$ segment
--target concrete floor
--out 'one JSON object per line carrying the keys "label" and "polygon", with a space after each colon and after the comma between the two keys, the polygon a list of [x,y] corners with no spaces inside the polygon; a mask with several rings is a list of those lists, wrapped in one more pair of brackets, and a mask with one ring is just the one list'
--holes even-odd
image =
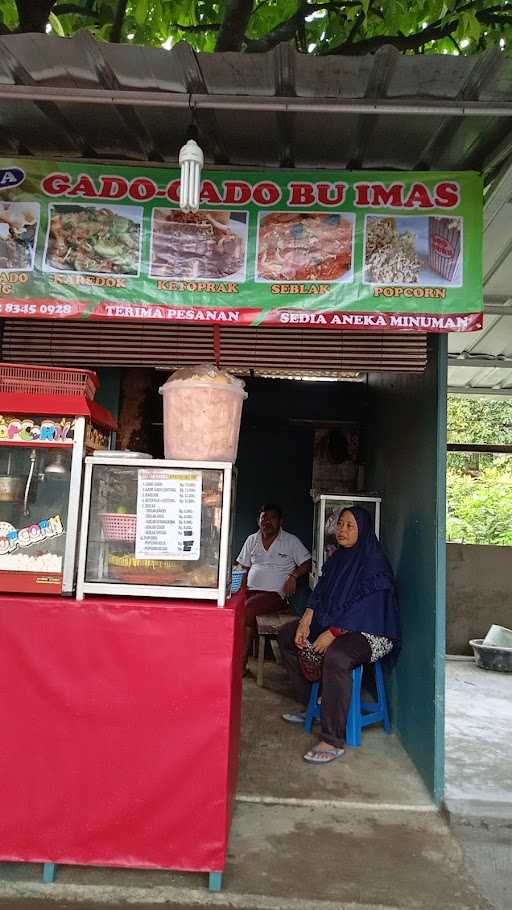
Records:
{"label": "concrete floor", "polygon": [[282,720],[281,713],[298,709],[290,687],[281,667],[269,661],[265,665],[264,688],[258,688],[253,678],[246,679],[243,710],[241,764],[238,793],[242,799],[292,801],[319,800],[365,807],[413,808],[428,811],[433,809],[431,798],[395,734],[387,735],[379,724],[368,728],[363,735],[364,748],[347,748],[342,759],[325,767],[313,767],[304,762],[303,755],[319,737],[304,733],[303,727],[289,724]]}
{"label": "concrete floor", "polygon": [[450,814],[451,829],[462,846],[466,867],[495,910],[512,910],[512,675],[478,669],[473,661],[446,660],[446,804]]}
{"label": "concrete floor", "polygon": [[281,720],[280,714],[293,705],[282,669],[270,663],[265,667],[267,689],[259,689],[252,678],[245,681],[240,797],[235,808],[223,894],[210,895],[206,888],[206,875],[199,874],[74,867],[59,867],[57,884],[44,886],[39,882],[40,867],[26,864],[4,864],[0,869],[0,910],[3,901],[32,900],[23,910],[37,910],[51,898],[57,910],[69,910],[68,902],[87,902],[95,907],[106,902],[117,909],[124,901],[134,906],[167,903],[181,910],[202,906],[259,910],[433,910],[490,910],[498,906],[483,896],[464,863],[463,850],[442,816],[437,811],[397,739],[376,728],[365,731],[361,750],[349,749],[342,760],[323,768],[309,766],[301,759],[313,738]]}
{"label": "concrete floor", "polygon": [[[166,903],[180,910],[201,906],[254,910],[433,910],[510,910],[509,879],[509,832],[504,821],[497,835],[469,824],[463,813],[457,816],[457,838],[433,805],[423,785],[396,738],[375,727],[365,732],[361,749],[347,749],[344,759],[322,768],[308,766],[301,757],[313,740],[302,729],[286,724],[279,716],[294,705],[282,670],[269,662],[265,669],[265,689],[258,689],[253,678],[245,680],[244,716],[239,799],[235,808],[223,894],[208,894],[206,874],[71,867],[60,867],[56,885],[41,885],[39,866],[13,863],[0,865],[0,910],[42,910],[43,902],[60,910],[71,910],[78,900],[84,910],[108,903],[111,908],[153,906]],[[460,800],[472,794],[478,778],[464,752],[475,736],[470,717],[483,710],[488,694],[504,723],[503,677],[483,681],[487,695],[477,696],[483,682],[473,666],[448,668],[447,755],[451,791]],[[493,783],[493,798],[506,793],[506,773],[499,784]],[[494,775],[490,756],[485,762],[485,774]]]}
{"label": "concrete floor", "polygon": [[446,660],[446,805],[453,815],[512,819],[512,675],[479,669],[472,660]]}
{"label": "concrete floor", "polygon": [[492,905],[482,896],[464,867],[462,851],[443,819],[438,814],[407,811],[381,811],[239,803],[235,810],[224,894],[208,895],[205,876],[67,867],[60,868],[57,884],[45,886],[34,880],[37,868],[13,864],[1,874],[0,899],[22,898],[86,901],[93,904],[130,902],[137,903],[228,907],[243,910],[384,910],[491,910]]}
{"label": "concrete floor", "polygon": [[512,910],[512,826],[504,827],[473,825],[452,825],[452,830],[462,848],[466,868],[482,894],[495,910]]}
{"label": "concrete floor", "polygon": [[[43,906],[48,910],[77,910],[77,904],[76,900],[52,900],[48,909],[48,899],[28,898],[12,898],[14,899],[0,900],[0,910],[42,910]],[[79,910],[98,910],[98,903],[93,903],[80,901]],[[197,905],[189,904],[173,904],[173,910],[195,910]],[[134,904],[130,902],[129,910],[148,910],[148,904]],[[109,904],[109,910],[127,910],[127,905],[124,903]]]}

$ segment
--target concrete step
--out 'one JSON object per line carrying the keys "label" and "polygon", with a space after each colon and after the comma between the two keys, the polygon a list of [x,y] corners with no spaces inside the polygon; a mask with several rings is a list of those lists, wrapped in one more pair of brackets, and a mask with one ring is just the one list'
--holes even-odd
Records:
{"label": "concrete step", "polygon": [[462,827],[472,827],[486,829],[498,829],[504,834],[508,833],[512,839],[512,800],[495,801],[478,799],[446,799],[446,808],[451,826],[455,828]]}
{"label": "concrete step", "polygon": [[52,910],[48,900],[88,902],[95,905],[127,903],[150,906],[165,903],[183,910],[201,906],[246,910],[427,910],[490,910],[491,906],[480,894],[464,867],[462,851],[442,817],[434,813],[313,806],[238,803],[235,812],[223,893],[209,894],[206,874],[180,873],[75,867],[59,867],[57,883],[45,886],[38,881],[41,867],[4,863],[0,869],[0,899],[47,900],[46,910]]}

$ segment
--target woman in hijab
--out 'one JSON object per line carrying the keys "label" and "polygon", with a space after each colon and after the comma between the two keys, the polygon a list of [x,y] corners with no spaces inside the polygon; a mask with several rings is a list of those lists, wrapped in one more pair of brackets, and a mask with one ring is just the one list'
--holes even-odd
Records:
{"label": "woman in hijab", "polygon": [[[308,704],[311,685],[301,671],[300,664],[305,665],[305,655],[310,648],[314,660],[322,660],[321,732],[319,741],[304,757],[306,761],[317,764],[329,763],[343,754],[344,737],[352,693],[352,668],[373,662],[398,649],[400,635],[398,610],[392,569],[375,535],[369,513],[364,508],[355,507],[341,511],[335,532],[339,548],[324,564],[321,577],[311,597],[309,605],[301,619],[283,627],[279,637],[281,653],[299,702],[303,705]],[[304,724],[305,711],[282,715],[286,722]]]}

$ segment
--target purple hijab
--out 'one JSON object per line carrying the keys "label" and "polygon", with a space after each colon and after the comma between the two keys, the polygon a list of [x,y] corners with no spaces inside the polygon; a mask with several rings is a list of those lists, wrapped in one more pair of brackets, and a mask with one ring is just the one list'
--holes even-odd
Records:
{"label": "purple hijab", "polygon": [[370,514],[360,506],[349,509],[355,517],[359,534],[356,544],[350,548],[339,548],[324,564],[321,576],[308,605],[314,612],[310,640],[314,640],[314,636],[331,627],[383,636],[398,644],[400,637],[399,615],[392,569],[375,534]]}

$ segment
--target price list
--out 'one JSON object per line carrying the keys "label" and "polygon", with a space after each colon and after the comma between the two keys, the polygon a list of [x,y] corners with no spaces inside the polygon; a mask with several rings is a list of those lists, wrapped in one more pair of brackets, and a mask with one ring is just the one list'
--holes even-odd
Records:
{"label": "price list", "polygon": [[202,472],[190,470],[140,469],[138,473],[136,537],[135,555],[137,559],[176,560],[197,560],[200,556],[202,481]]}

